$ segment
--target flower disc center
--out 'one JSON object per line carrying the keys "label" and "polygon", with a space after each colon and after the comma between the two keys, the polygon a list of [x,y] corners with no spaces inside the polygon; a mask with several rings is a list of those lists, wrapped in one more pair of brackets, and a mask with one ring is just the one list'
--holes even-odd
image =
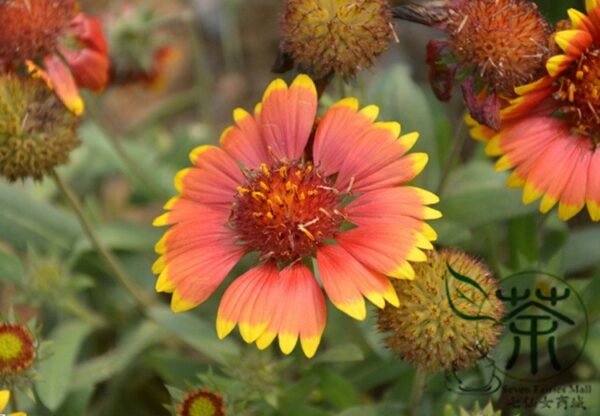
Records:
{"label": "flower disc center", "polygon": [[9,361],[13,360],[18,357],[21,353],[23,349],[23,343],[21,339],[16,335],[12,333],[4,333],[0,335],[0,362],[5,361]]}
{"label": "flower disc center", "polygon": [[600,145],[600,48],[586,51],[559,80],[559,90],[554,94],[554,98],[562,102],[560,112],[572,125],[575,133],[589,137],[595,146]]}
{"label": "flower disc center", "polygon": [[318,244],[334,236],[345,217],[339,206],[339,192],[332,187],[332,183],[320,175],[319,171],[310,162],[304,163],[299,162],[287,163],[280,162],[270,168],[263,164],[259,170],[249,171],[247,183],[239,188],[234,201],[230,222],[238,233],[240,240],[250,248],[259,251],[263,259],[273,259],[279,262],[287,262],[299,259],[312,253]]}
{"label": "flower disc center", "polygon": [[494,88],[496,92],[509,97],[514,97],[514,88],[532,81],[543,69],[543,64],[548,53],[547,41],[550,30],[534,3],[522,0],[470,0],[451,11],[447,27],[453,51],[462,62],[473,69],[476,75]]}

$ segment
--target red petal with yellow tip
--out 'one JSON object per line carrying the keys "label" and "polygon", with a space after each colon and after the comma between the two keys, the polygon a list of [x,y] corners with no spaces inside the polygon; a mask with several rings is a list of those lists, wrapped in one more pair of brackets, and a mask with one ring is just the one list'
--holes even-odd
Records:
{"label": "red petal with yellow tip", "polygon": [[364,265],[371,269],[390,276],[408,260],[414,261],[421,260],[424,255],[417,247],[418,238],[415,231],[404,228],[405,225],[386,224],[363,225],[340,234],[336,240],[343,248]]}
{"label": "red petal with yellow tip", "polygon": [[313,152],[315,163],[322,167],[324,175],[329,175],[339,171],[344,161],[354,150],[353,146],[355,141],[371,128],[372,122],[367,116],[358,111],[358,102],[354,99],[346,99],[338,103],[327,110],[319,124],[315,134],[315,138]]}
{"label": "red petal with yellow tip", "polygon": [[240,331],[244,340],[249,343],[253,342],[263,333],[274,314],[274,308],[280,296],[278,284],[279,274],[276,266],[272,264],[265,264],[253,268],[235,280],[227,289],[220,303],[217,318],[217,334],[221,339],[228,335],[235,326],[239,325]]}
{"label": "red petal with yellow tip", "polygon": [[317,260],[320,277],[327,295],[334,305],[352,317],[361,320],[367,316],[363,296],[370,300],[377,306],[381,308],[385,305],[386,301],[398,307],[398,299],[390,281],[383,274],[370,271],[359,262],[340,246],[326,245],[317,250]]}
{"label": "red petal with yellow tip", "polygon": [[267,147],[262,137],[259,126],[254,117],[242,109],[237,109],[233,112],[236,125],[225,130],[221,136],[220,143],[223,149],[236,160],[240,162],[248,168],[257,169],[263,163],[269,161],[269,156],[267,151]]}
{"label": "red petal with yellow tip", "polygon": [[289,88],[282,80],[275,80],[266,90],[262,104],[262,108],[259,119],[261,130],[266,144],[276,157],[290,161],[299,159],[302,155],[315,121],[318,100],[316,87],[311,79],[305,75],[299,75]]}
{"label": "red petal with yellow tip", "polygon": [[84,110],[84,104],[79,92],[74,78],[69,68],[58,56],[51,55],[44,58],[44,63],[48,77],[55,92],[68,109],[77,115],[81,115]]}
{"label": "red petal with yellow tip", "polygon": [[308,268],[301,263],[296,263],[282,270],[279,277],[279,287],[278,291],[273,290],[269,295],[274,296],[282,296],[277,300],[274,314],[266,329],[257,340],[258,348],[265,348],[278,336],[280,349],[286,354],[291,353],[299,339],[304,353],[309,359],[314,355],[319,344],[325,326],[326,316],[326,307],[324,297],[314,277]]}

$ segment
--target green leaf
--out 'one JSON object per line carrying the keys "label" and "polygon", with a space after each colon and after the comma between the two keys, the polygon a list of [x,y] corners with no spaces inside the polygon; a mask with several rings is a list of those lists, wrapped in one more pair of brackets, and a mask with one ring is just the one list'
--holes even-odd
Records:
{"label": "green leaf", "polygon": [[41,400],[48,409],[55,411],[60,406],[67,394],[69,386],[73,381],[72,373],[79,350],[84,340],[93,328],[91,324],[80,322],[68,322],[60,325],[51,333],[49,338],[53,341],[49,358],[40,361],[39,368],[40,380],[36,382],[36,390]]}
{"label": "green leaf", "polygon": [[[85,178],[92,173],[96,176],[104,175],[108,173],[121,172],[127,176],[135,185],[136,190],[156,191],[157,195],[166,198],[175,192],[172,182],[173,170],[158,162],[159,152],[151,146],[133,141],[129,138],[119,138],[125,151],[130,157],[135,159],[139,172],[135,171],[123,161],[106,135],[94,122],[87,122],[78,130],[83,144],[78,165],[73,167],[76,175],[82,174],[84,182],[93,182],[92,178]],[[140,180],[139,173],[152,180],[153,190],[148,190],[149,186]]]}
{"label": "green leaf", "polygon": [[401,415],[403,410],[405,409],[405,405],[400,403],[383,403],[377,404],[354,407],[346,410],[340,413],[337,413],[336,416],[380,416]]}
{"label": "green leaf", "polygon": [[56,413],[57,415],[64,416],[79,416],[87,414],[87,409],[93,393],[95,389],[89,385],[88,387],[75,391],[69,394],[63,404]]}
{"label": "green leaf", "polygon": [[218,340],[214,327],[206,322],[189,313],[185,314],[177,314],[165,307],[154,307],[148,311],[149,316],[157,322],[175,334],[189,345],[209,358],[217,362],[222,364],[226,362],[226,356],[239,355],[239,346],[229,339],[222,340]]}
{"label": "green leaf", "polygon": [[165,336],[165,332],[153,322],[145,321],[140,324],[136,329],[128,331],[127,335],[121,340],[115,349],[99,357],[92,359],[77,366],[70,381],[71,390],[92,386],[110,378],[125,368],[144,350]]}
{"label": "green leaf", "polygon": [[330,369],[323,367],[318,367],[313,370],[313,373],[318,375],[319,379],[318,387],[326,400],[335,406],[339,410],[352,406],[356,406],[360,404],[359,393],[357,390],[346,378]]}
{"label": "green leaf", "polygon": [[61,209],[41,200],[37,200],[32,197],[26,188],[21,185],[0,183],[0,239],[5,241],[23,250],[29,245],[34,245],[43,247],[54,246],[68,250],[75,239],[83,233],[74,216]]}
{"label": "green leaf", "polygon": [[18,257],[2,251],[0,251],[0,278],[8,282],[15,284],[20,284],[24,274],[24,268],[21,261]]}
{"label": "green leaf", "polygon": [[507,188],[505,184],[506,174],[494,171],[491,163],[486,161],[474,161],[453,172],[449,180],[446,194],[441,197],[441,201],[437,208],[443,213],[445,219],[468,227],[474,227],[522,216],[536,211],[538,209],[533,205],[524,205],[521,200],[521,191]]}
{"label": "green leaf", "polygon": [[600,257],[600,226],[596,225],[581,229],[571,231],[567,239],[564,249],[564,267],[566,273],[572,273],[598,266],[598,260]]}
{"label": "green leaf", "polygon": [[[123,250],[137,252],[144,252],[153,251],[154,245],[160,238],[164,231],[153,227],[139,224],[129,223],[120,223],[116,224],[100,225],[95,228],[96,235],[106,247],[112,250]],[[78,254],[84,252],[94,250],[88,238],[83,237],[76,242],[74,252]]]}
{"label": "green leaf", "polygon": [[364,354],[360,347],[355,344],[342,344],[340,345],[334,346],[320,354],[315,358],[314,362],[328,363],[339,362],[345,362],[360,361],[364,359]]}

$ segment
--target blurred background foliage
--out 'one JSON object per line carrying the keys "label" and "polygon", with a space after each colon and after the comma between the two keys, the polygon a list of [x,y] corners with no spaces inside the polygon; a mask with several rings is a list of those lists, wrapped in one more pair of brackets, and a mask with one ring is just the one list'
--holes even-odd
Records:
{"label": "blurred background foliage", "polygon": [[[405,411],[416,371],[384,350],[372,309],[366,322],[356,322],[330,306],[325,336],[316,358],[307,361],[298,351],[288,358],[273,349],[261,352],[242,344],[237,334],[219,342],[213,326],[220,292],[196,310],[181,315],[169,312],[167,296],[157,296],[154,306],[142,310],[118,284],[89,243],[78,222],[51,181],[39,183],[0,184],[0,265],[2,312],[6,317],[12,309],[21,322],[36,318],[49,345],[37,368],[39,374],[32,388],[16,392],[21,408],[36,416],[55,415],[68,416],[163,415],[185,389],[203,386],[223,393],[233,414],[305,416],[335,415],[340,416],[400,415]],[[88,111],[79,131],[83,144],[60,171],[81,198],[99,236],[141,286],[152,294],[155,279],[151,272],[154,244],[162,232],[149,226],[165,200],[176,192],[171,184],[174,173],[188,164],[187,153],[198,144],[217,142],[220,131],[230,123],[234,107],[251,108],[272,76],[269,72],[278,48],[278,0],[195,0],[127,2],[90,0],[82,2],[85,11],[103,17],[109,35],[126,9],[146,12],[139,19],[127,18],[121,36],[111,36],[114,59],[133,59],[145,70],[153,65],[152,51],[165,45],[170,52],[156,82],[116,85],[101,95],[86,95]],[[361,73],[350,85],[334,82],[321,103],[327,104],[348,93],[381,107],[381,119],[401,121],[404,131],[418,130],[422,135],[416,149],[430,154],[429,166],[416,182],[441,195],[444,217],[433,225],[440,233],[439,246],[458,246],[486,261],[500,278],[529,267],[568,277],[582,295],[588,309],[590,332],[584,355],[563,377],[550,381],[550,386],[574,381],[595,382],[593,400],[599,401],[600,337],[598,294],[600,290],[600,227],[580,216],[566,225],[553,214],[541,217],[534,206],[523,206],[519,191],[505,188],[505,176],[494,171],[480,144],[468,139],[462,120],[463,108],[459,98],[444,106],[435,100],[426,81],[425,43],[440,33],[414,24],[399,22],[395,25],[400,42],[391,46],[373,71]],[[492,400],[508,415],[511,410],[502,389],[491,395],[464,395],[449,388],[443,374],[429,377],[419,415],[441,415],[446,403],[467,407]],[[540,8],[553,22],[564,18],[567,6],[582,8],[582,1],[539,0]],[[484,380],[487,373],[482,367],[461,375],[466,382]],[[579,340],[584,328],[578,327],[570,339],[561,340],[561,349]],[[541,415],[576,414],[569,411],[551,413],[538,409]],[[600,403],[586,402],[588,409],[600,410]],[[232,277],[245,269],[243,264],[234,270]]]}

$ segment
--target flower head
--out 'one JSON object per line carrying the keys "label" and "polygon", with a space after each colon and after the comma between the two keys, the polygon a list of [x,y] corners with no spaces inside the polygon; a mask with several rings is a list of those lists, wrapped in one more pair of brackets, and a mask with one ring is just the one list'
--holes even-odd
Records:
{"label": "flower head", "polygon": [[76,13],[76,0],[58,0],[54,1],[40,0],[7,0],[0,3],[0,57],[7,61],[21,61],[50,54],[58,47],[60,37]]}
{"label": "flower head", "polygon": [[499,170],[513,169],[508,182],[509,186],[524,188],[523,199],[526,204],[541,198],[540,211],[546,213],[558,203],[558,214],[561,219],[568,220],[581,211],[586,204],[592,220],[600,222],[600,4],[597,0],[587,0],[587,15],[573,9],[569,10],[571,28],[557,32],[553,37],[563,53],[550,57],[546,63],[547,75],[531,83],[517,88],[518,96],[501,113],[501,128],[498,134],[475,125],[472,134],[475,138],[490,140],[485,150],[489,155],[500,157],[495,166]]}
{"label": "flower head", "polygon": [[493,128],[498,128],[498,113],[504,100],[515,97],[514,88],[532,81],[542,74],[545,61],[550,51],[550,26],[538,11],[536,4],[528,0],[450,0],[447,5],[441,6],[406,5],[399,8],[396,14],[402,17],[442,28],[447,34],[448,38],[444,40],[434,40],[429,43],[427,60],[430,67],[430,79],[434,92],[443,101],[450,99],[455,79],[459,78],[465,100],[473,118]]}
{"label": "flower head", "polygon": [[291,56],[297,66],[317,78],[323,78],[333,73],[348,77],[353,75],[359,70],[371,67],[376,57],[385,51],[393,35],[393,28],[391,22],[391,10],[386,0],[286,0],[281,20],[282,50]]}
{"label": "flower head", "polygon": [[36,354],[35,343],[33,336],[27,328],[19,325],[4,323],[0,325],[0,378],[12,377],[28,370],[32,365]]}
{"label": "flower head", "polygon": [[360,110],[356,98],[344,99],[327,110],[321,120],[316,124],[317,94],[313,80],[300,74],[289,87],[282,79],[272,82],[252,115],[241,109],[234,110],[235,125],[225,130],[221,137],[221,147],[201,146],[190,154],[194,166],[179,173],[174,181],[180,195],[167,203],[169,212],[156,219],[155,225],[172,225],[155,247],[160,256],[152,269],[159,275],[156,286],[159,292],[172,292],[172,309],[180,312],[205,302],[245,253],[255,252],[259,257],[258,264],[233,281],[225,293],[218,310],[217,333],[222,339],[238,324],[243,339],[265,349],[278,336],[282,352],[291,353],[299,339],[305,354],[310,357],[315,353],[325,326],[326,313],[324,295],[306,261],[316,258],[316,267],[326,293],[337,307],[358,320],[366,316],[365,297],[381,308],[387,302],[398,305],[396,294],[387,276],[412,280],[415,274],[409,261],[426,261],[423,249],[431,249],[436,233],[423,220],[437,218],[441,214],[425,205],[437,202],[437,197],[427,191],[402,185],[414,178],[426,166],[427,154],[406,154],[418,138],[417,132],[400,136],[400,124],[376,122],[378,107],[368,106]]}
{"label": "flower head", "polygon": [[[443,250],[439,252],[431,251],[427,262],[415,265],[415,281],[393,281],[398,294],[400,307],[387,307],[379,312],[378,321],[380,330],[387,335],[385,342],[389,348],[403,359],[429,371],[448,370],[454,371],[469,367],[486,354],[497,342],[500,331],[497,321],[501,319],[503,312],[502,302],[495,297],[497,282],[485,266],[462,252],[455,250]],[[476,285],[471,285],[452,277],[449,267],[460,275],[465,276],[477,283],[483,292],[477,289]],[[481,320],[466,320],[463,315],[492,318]]]}
{"label": "flower head", "polygon": [[205,389],[200,389],[200,390],[189,392],[185,395],[182,401],[178,406],[176,416],[225,416],[225,409],[223,399],[221,395]]}
{"label": "flower head", "polygon": [[75,130],[78,123],[77,117],[66,109],[54,95],[46,87],[42,81],[29,78],[20,78],[11,74],[0,75],[0,174],[12,181],[22,178],[30,177],[40,179],[58,165],[66,162],[70,153],[79,143]]}
{"label": "flower head", "polygon": [[42,78],[70,110],[79,116],[83,111],[84,106],[77,87],[87,88],[96,91],[102,90],[107,83],[109,62],[107,56],[108,52],[105,39],[99,22],[78,12],[78,6],[74,0],[9,0],[0,3],[0,62],[18,68],[23,65],[35,76]]}
{"label": "flower head", "polygon": [[[4,411],[10,399],[10,391],[8,390],[1,390],[0,393],[0,412]],[[7,416],[28,416],[23,412],[12,412],[7,414]]]}

